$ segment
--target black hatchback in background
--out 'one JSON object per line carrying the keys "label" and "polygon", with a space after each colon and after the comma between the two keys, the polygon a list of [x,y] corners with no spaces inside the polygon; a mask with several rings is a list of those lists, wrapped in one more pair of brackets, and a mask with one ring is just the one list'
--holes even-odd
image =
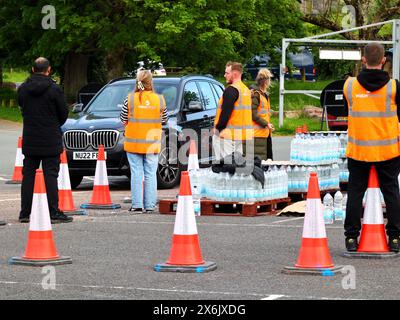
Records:
{"label": "black hatchback in background", "polygon": [[[208,165],[212,159],[210,130],[213,126],[218,100],[222,95],[224,88],[223,84],[208,76],[194,75],[189,75],[181,77],[170,77],[154,78],[153,81],[156,92],[164,96],[169,115],[168,124],[163,127],[163,142],[159,160],[159,165],[157,173],[158,188],[172,188],[180,182],[180,172],[185,169],[185,156],[178,157],[178,155],[187,154],[189,136],[196,139],[199,153],[199,161],[201,165]],[[129,164],[123,147],[125,126],[120,122],[119,117],[124,101],[128,95],[134,90],[135,80],[131,78],[123,78],[111,81],[101,89],[85,107],[79,104],[74,106],[72,114],[62,128],[64,145],[67,151],[68,161],[72,188],[78,187],[84,176],[93,176],[95,173],[98,145],[104,145],[106,154],[107,171],[109,176],[130,176]]]}

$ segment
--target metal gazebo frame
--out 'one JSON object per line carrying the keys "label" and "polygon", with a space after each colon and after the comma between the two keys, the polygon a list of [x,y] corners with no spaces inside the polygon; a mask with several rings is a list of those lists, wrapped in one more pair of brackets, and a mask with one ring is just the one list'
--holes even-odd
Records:
{"label": "metal gazebo frame", "polygon": [[[284,111],[284,94],[303,94],[319,99],[316,95],[322,93],[322,91],[316,90],[285,90],[285,83],[286,54],[289,44],[296,43],[312,44],[317,43],[334,46],[349,44],[366,44],[374,42],[386,45],[393,45],[393,79],[399,80],[400,76],[400,19],[395,19],[384,22],[376,23],[359,27],[328,33],[310,37],[297,39],[287,38],[282,39],[282,61],[280,67],[280,80],[279,113],[279,127],[283,127]],[[368,28],[384,25],[391,24],[393,25],[392,37],[392,41],[362,40],[348,40],[326,39],[320,39],[322,38],[345,33]]]}

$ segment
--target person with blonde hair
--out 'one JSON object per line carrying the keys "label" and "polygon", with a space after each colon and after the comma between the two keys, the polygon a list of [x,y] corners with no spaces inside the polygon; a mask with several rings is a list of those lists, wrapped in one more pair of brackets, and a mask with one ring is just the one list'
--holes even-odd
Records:
{"label": "person with blonde hair", "polygon": [[268,91],[271,85],[271,79],[273,75],[268,69],[264,68],[259,70],[256,79],[256,85],[251,89],[252,99],[252,117],[254,129],[254,156],[258,156],[262,160],[273,159],[272,146],[272,139],[271,134],[274,129],[274,127],[270,121],[270,99],[268,95]]}
{"label": "person with blonde hair", "polygon": [[[138,71],[134,93],[130,93],[124,103],[120,117],[121,122],[126,126],[124,148],[127,154],[131,172],[131,183],[132,205],[129,211],[138,213],[145,212],[150,213],[155,210],[157,202],[157,180],[158,156],[161,150],[162,130],[162,124],[167,122],[168,118],[165,100],[163,96],[154,92],[152,73],[148,70]],[[144,194],[143,191],[143,177],[144,179]]]}

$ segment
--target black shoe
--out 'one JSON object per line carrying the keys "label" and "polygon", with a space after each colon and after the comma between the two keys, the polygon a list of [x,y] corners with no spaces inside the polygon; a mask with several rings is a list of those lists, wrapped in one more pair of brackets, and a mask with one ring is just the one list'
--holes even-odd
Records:
{"label": "black shoe", "polygon": [[398,237],[389,237],[389,248],[391,252],[399,252],[400,246],[400,242],[399,244],[400,238]]}
{"label": "black shoe", "polygon": [[132,207],[127,211],[138,214],[143,213],[143,209],[141,208],[134,208]]}
{"label": "black shoe", "polygon": [[73,218],[71,217],[66,216],[63,212],[60,211],[53,215],[50,215],[51,222],[52,224],[59,223],[68,223],[73,221]]}
{"label": "black shoe", "polygon": [[356,252],[358,248],[358,242],[357,238],[353,238],[347,237],[345,241],[347,251],[352,252]]}
{"label": "black shoe", "polygon": [[30,217],[19,217],[19,222],[22,223],[29,223],[30,221]]}
{"label": "black shoe", "polygon": [[145,213],[146,213],[150,214],[155,212],[157,210],[154,208],[150,208],[152,209],[145,209]]}

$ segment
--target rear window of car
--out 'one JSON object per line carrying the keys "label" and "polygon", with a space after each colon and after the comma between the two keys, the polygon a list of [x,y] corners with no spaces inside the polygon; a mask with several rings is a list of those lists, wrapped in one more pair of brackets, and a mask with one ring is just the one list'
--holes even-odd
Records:
{"label": "rear window of car", "polygon": [[[96,98],[92,100],[89,107],[89,111],[96,113],[101,112],[117,111],[121,109],[125,100],[129,94],[134,90],[134,82],[129,84],[113,85],[106,86]],[[154,85],[156,93],[164,95],[165,100],[168,111],[175,110],[176,106],[177,90],[178,92],[177,85],[168,83],[159,83]]]}

